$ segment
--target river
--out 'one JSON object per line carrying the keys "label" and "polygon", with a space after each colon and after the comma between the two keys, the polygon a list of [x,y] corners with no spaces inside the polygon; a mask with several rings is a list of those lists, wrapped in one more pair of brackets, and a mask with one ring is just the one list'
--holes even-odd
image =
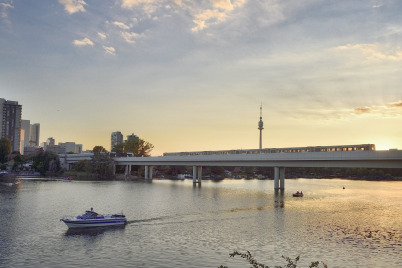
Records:
{"label": "river", "polygon": [[[192,181],[155,180],[151,183],[118,181],[98,182],[76,181],[71,182],[24,179],[20,184],[13,186],[0,185],[0,267],[194,267],[217,267],[224,264],[230,268],[249,267],[248,263],[239,257],[232,258],[228,255],[236,250],[243,252],[249,250],[259,262],[271,266],[287,264],[280,256],[300,257],[299,265],[306,267],[313,261],[322,261],[331,267],[402,267],[402,182],[380,182],[333,179],[286,179],[286,191],[282,194],[275,194],[272,180],[243,180],[203,181],[202,186],[193,186]],[[125,212],[129,223],[123,228],[100,228],[72,231],[59,219],[67,215],[78,215],[91,207],[99,213]],[[303,190],[304,198],[291,197],[298,190]]]}

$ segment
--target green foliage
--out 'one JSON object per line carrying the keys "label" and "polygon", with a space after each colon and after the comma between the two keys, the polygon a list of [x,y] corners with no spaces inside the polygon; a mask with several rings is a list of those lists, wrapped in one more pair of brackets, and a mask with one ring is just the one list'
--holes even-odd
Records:
{"label": "green foliage", "polygon": [[137,157],[146,157],[150,156],[150,153],[154,147],[151,143],[148,142],[141,139],[137,139],[139,140],[128,140],[115,146],[113,149],[114,152],[123,153],[132,153]]}
{"label": "green foliage", "polygon": [[87,172],[88,168],[86,168],[90,165],[91,161],[87,160],[83,160],[79,161],[75,164],[73,165],[71,169],[78,172]]}
{"label": "green foliage", "polygon": [[[232,252],[234,253],[229,254],[230,257],[240,256],[241,258],[246,259],[252,266],[250,267],[257,268],[270,268],[267,265],[257,262],[250,252],[248,250],[246,253],[242,253],[237,251]],[[300,256],[296,257],[293,261],[292,259],[288,257],[282,256],[287,262],[288,263],[284,266],[274,266],[274,268],[298,268],[297,263],[300,259]],[[309,268],[318,267],[319,267],[320,262],[319,261],[315,261],[310,264]],[[322,262],[323,268],[328,268],[326,264]],[[217,268],[227,268],[229,267],[225,266],[222,265]]]}
{"label": "green foliage", "polygon": [[113,165],[114,165],[113,161],[110,157],[109,154],[105,153],[97,152],[98,153],[94,153],[94,155],[91,160],[86,160],[80,161],[73,166],[71,170],[78,172],[84,172],[88,174],[93,174],[99,179],[109,179],[114,177],[113,170]]}
{"label": "green foliage", "polygon": [[0,140],[0,163],[5,163],[8,161],[8,157],[11,152],[11,142],[8,138],[4,137],[3,136]]}
{"label": "green foliage", "polygon": [[93,151],[94,153],[107,152],[107,150],[102,146],[95,146],[94,148],[93,146]]}
{"label": "green foliage", "polygon": [[13,167],[12,169],[15,170],[22,166],[24,163],[23,157],[22,157],[20,153],[18,153],[13,159],[14,162]]}
{"label": "green foliage", "polygon": [[99,178],[104,179],[110,178],[114,176],[113,171],[114,161],[110,158],[109,154],[98,152],[100,153],[94,153],[94,155],[88,167],[86,168],[89,168],[91,173],[93,173],[98,174]]}
{"label": "green foliage", "polygon": [[61,173],[62,173],[62,169],[60,165],[60,161],[58,156],[55,152],[47,151],[45,152],[41,152],[33,157],[33,162],[32,167],[39,171],[41,175],[57,175]]}

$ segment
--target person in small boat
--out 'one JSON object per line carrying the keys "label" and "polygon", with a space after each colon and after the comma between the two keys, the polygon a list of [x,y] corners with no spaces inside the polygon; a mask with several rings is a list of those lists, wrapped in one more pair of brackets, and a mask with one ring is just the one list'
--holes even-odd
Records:
{"label": "person in small boat", "polygon": [[300,195],[303,195],[302,191],[301,190]]}
{"label": "person in small boat", "polygon": [[299,192],[299,191],[297,191],[296,193],[298,196]]}

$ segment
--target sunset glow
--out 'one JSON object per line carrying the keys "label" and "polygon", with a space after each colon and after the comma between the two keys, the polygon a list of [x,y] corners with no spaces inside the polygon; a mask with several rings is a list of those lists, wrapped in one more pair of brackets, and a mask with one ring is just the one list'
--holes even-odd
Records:
{"label": "sunset glow", "polygon": [[262,147],[308,146],[374,143],[377,150],[402,148],[402,22],[400,1],[338,1],[334,2],[310,1],[250,1],[244,0],[222,1],[176,1],[160,0],[134,1],[130,0],[102,1],[78,0],[38,1],[0,0],[0,98],[18,101],[22,106],[22,118],[41,125],[41,143],[51,136],[58,142],[72,141],[83,145],[84,151],[100,144],[110,151],[110,134],[120,130],[124,136],[133,133],[154,145],[153,155],[160,155],[164,152],[258,148],[259,142],[258,122],[261,102],[264,125]]}

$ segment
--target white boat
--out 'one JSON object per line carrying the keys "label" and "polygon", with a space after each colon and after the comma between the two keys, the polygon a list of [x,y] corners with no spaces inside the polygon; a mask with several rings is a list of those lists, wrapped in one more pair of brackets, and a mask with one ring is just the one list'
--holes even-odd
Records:
{"label": "white boat", "polygon": [[62,221],[70,228],[85,228],[92,227],[113,226],[122,225],[126,224],[127,220],[124,214],[120,213],[121,214],[112,214],[102,215],[95,212],[92,209],[87,211],[83,214],[76,217],[66,217],[59,220]]}

